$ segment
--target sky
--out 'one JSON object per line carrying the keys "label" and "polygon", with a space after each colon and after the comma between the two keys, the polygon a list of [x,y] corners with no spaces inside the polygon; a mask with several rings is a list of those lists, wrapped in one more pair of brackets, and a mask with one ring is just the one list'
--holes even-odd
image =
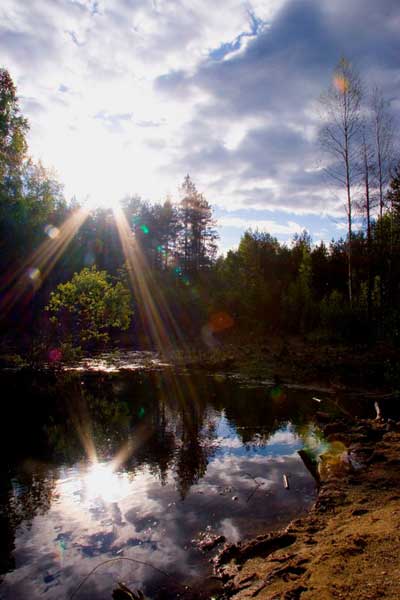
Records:
{"label": "sky", "polygon": [[342,194],[327,178],[324,169],[330,158],[322,154],[317,138],[320,125],[319,97],[331,82],[333,70],[341,56],[346,56],[360,73],[367,88],[378,84],[389,101],[394,115],[400,114],[400,4],[398,0],[208,0],[2,0],[0,7],[0,66],[7,68],[17,85],[22,111],[30,120],[29,146],[31,154],[57,173],[68,198],[89,199],[92,204],[111,206],[127,195],[138,194],[148,201],[161,202],[169,195],[178,201],[178,189],[187,173],[212,206],[220,228],[220,251],[235,247],[244,231],[250,227],[271,233],[284,243],[306,227],[316,242],[345,234],[346,216]]}

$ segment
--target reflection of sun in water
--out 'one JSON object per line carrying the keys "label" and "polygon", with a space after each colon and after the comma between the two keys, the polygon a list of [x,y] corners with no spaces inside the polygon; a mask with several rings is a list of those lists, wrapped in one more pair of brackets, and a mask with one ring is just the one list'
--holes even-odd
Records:
{"label": "reflection of sun in water", "polygon": [[87,501],[100,499],[106,502],[115,502],[120,500],[128,494],[131,490],[130,482],[127,473],[117,473],[113,471],[113,467],[111,463],[96,463],[90,466],[83,478],[83,487],[84,497]]}
{"label": "reflection of sun in water", "polygon": [[77,503],[82,507],[89,507],[95,502],[113,503],[121,500],[129,495],[133,491],[132,486],[132,481],[127,472],[116,472],[113,463],[97,463],[97,462],[84,468],[73,476],[66,479],[61,479],[59,483],[59,497],[65,507],[70,505],[71,499],[76,508]]}

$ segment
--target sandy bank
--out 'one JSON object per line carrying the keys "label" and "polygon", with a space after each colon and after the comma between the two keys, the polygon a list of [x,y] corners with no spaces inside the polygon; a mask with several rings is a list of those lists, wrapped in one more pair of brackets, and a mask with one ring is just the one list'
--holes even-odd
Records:
{"label": "sandy bank", "polygon": [[355,424],[338,423],[326,425],[328,440],[343,444],[354,459],[353,464],[342,460],[327,460],[321,469],[322,482],[316,504],[309,514],[291,523],[283,532],[258,537],[250,542],[225,548],[215,560],[216,571],[224,582],[226,596],[236,599],[255,598],[262,600],[328,600],[342,598],[358,600],[400,599],[400,423],[388,423],[366,420]]}

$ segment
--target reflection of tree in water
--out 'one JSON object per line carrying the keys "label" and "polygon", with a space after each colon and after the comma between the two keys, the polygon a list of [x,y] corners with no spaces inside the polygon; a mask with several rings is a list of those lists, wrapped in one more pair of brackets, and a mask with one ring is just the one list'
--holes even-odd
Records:
{"label": "reflection of tree in water", "polygon": [[13,525],[12,519],[10,519],[9,502],[10,496],[12,493],[11,477],[8,468],[1,468],[0,471],[0,574],[7,572],[15,567],[15,562],[13,557],[15,532]]}
{"label": "reflection of tree in water", "polygon": [[44,514],[49,510],[54,497],[56,478],[53,472],[49,471],[44,465],[29,463],[22,472],[20,471],[17,478],[12,476],[9,470],[1,470],[0,475],[1,479],[0,492],[0,573],[5,573],[15,568],[15,561],[13,555],[15,546],[14,542],[16,529],[23,523],[26,527],[30,527],[35,516]]}
{"label": "reflection of tree in water", "polygon": [[266,445],[272,435],[289,423],[295,427],[301,427],[307,423],[315,407],[312,403],[311,394],[306,392],[302,395],[279,385],[270,388],[260,387],[242,387],[238,385],[231,386],[229,395],[218,394],[216,404],[220,409],[224,409],[226,417],[229,422],[237,432],[243,443],[249,447]]}
{"label": "reflection of tree in water", "polygon": [[54,493],[55,479],[53,469],[48,467],[52,451],[44,426],[51,418],[51,409],[49,404],[48,389],[54,386],[55,378],[53,374],[33,373],[29,370],[16,373],[8,372],[1,372],[1,385],[3,397],[7,404],[7,418],[0,419],[0,572],[4,573],[14,568],[14,542],[16,529],[23,521],[29,526],[36,514],[45,514],[51,504]]}
{"label": "reflection of tree in water", "polygon": [[[147,406],[148,414],[145,413],[142,405],[138,410],[138,418],[143,415],[142,443],[139,444],[129,462],[129,467],[140,466],[147,463],[152,474],[159,477],[162,485],[166,483],[168,474],[174,458],[176,442],[175,434],[171,424],[172,416],[169,412],[164,399],[153,398],[152,407]],[[137,428],[133,427],[132,436],[134,436],[139,424],[135,423]]]}
{"label": "reflection of tree in water", "polygon": [[32,464],[27,466],[26,470],[20,476],[17,482],[13,482],[12,489],[12,493],[9,504],[13,519],[18,524],[23,521],[30,527],[33,518],[38,514],[43,515],[49,510],[53,499],[56,480],[55,474],[43,465],[38,465]]}
{"label": "reflection of tree in water", "polygon": [[[0,568],[3,572],[13,567],[12,555],[15,529],[22,521],[30,522],[36,514],[45,512],[50,507],[54,486],[53,470],[56,465],[70,465],[86,457],[91,446],[102,460],[112,459],[131,440],[133,452],[126,456],[124,468],[133,473],[144,465],[165,484],[169,472],[173,472],[181,498],[185,498],[191,486],[203,477],[214,448],[216,417],[223,409],[228,420],[245,444],[265,445],[273,433],[290,420],[299,435],[310,414],[310,393],[305,399],[275,389],[273,394],[264,388],[245,389],[235,382],[219,382],[203,374],[186,376],[161,373],[123,373],[115,374],[93,373],[39,376],[32,385],[32,376],[14,378],[8,390],[11,397],[25,398],[25,402],[15,403],[6,424],[2,443],[5,447],[2,455],[12,457],[12,463],[1,466],[0,513]],[[27,469],[22,467],[27,457],[31,459],[31,464],[54,465]],[[7,440],[7,430],[15,433]]]}
{"label": "reflection of tree in water", "polygon": [[93,459],[94,454],[100,459],[108,459],[115,455],[123,442],[129,435],[131,426],[131,417],[128,405],[124,402],[117,402],[113,396],[113,390],[112,381],[99,374],[91,380],[87,381],[79,376],[74,375],[61,378],[53,392],[57,399],[56,405],[44,426],[50,444],[57,462],[71,464],[79,460],[87,458]]}
{"label": "reflection of tree in water", "polygon": [[205,474],[209,460],[214,450],[212,443],[215,432],[214,427],[204,427],[205,408],[198,412],[195,407],[191,406],[186,409],[182,415],[182,433],[181,438],[178,443],[178,449],[176,455],[176,463],[175,470],[178,488],[181,498],[185,498],[191,486],[199,481]]}
{"label": "reflection of tree in water", "polygon": [[92,374],[88,376],[69,375],[58,381],[53,393],[57,400],[56,407],[44,426],[48,441],[58,462],[70,464],[82,459],[88,451],[87,446],[91,444],[97,455],[104,459],[112,459],[130,440],[134,449],[131,455],[127,455],[124,467],[132,472],[145,465],[155,475],[159,477],[162,484],[166,482],[169,471],[174,467],[178,488],[183,498],[190,487],[204,475],[212,449],[212,440],[215,436],[213,420],[204,421],[210,392],[202,386],[190,387],[187,378],[182,380],[162,374],[151,373],[135,375],[116,375]]}

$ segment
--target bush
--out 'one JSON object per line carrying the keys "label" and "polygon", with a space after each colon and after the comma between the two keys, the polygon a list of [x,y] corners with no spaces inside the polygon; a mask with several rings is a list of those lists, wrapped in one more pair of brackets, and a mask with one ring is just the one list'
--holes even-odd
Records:
{"label": "bush", "polygon": [[128,330],[133,312],[130,292],[121,281],[112,282],[106,271],[99,271],[95,266],[91,268],[85,268],[79,273],[75,273],[71,280],[63,284],[59,284],[55,291],[51,293],[49,303],[46,309],[51,315],[51,321],[55,326],[60,337],[65,340],[70,340],[75,344],[89,345],[87,344],[109,341],[109,334],[111,329]]}

